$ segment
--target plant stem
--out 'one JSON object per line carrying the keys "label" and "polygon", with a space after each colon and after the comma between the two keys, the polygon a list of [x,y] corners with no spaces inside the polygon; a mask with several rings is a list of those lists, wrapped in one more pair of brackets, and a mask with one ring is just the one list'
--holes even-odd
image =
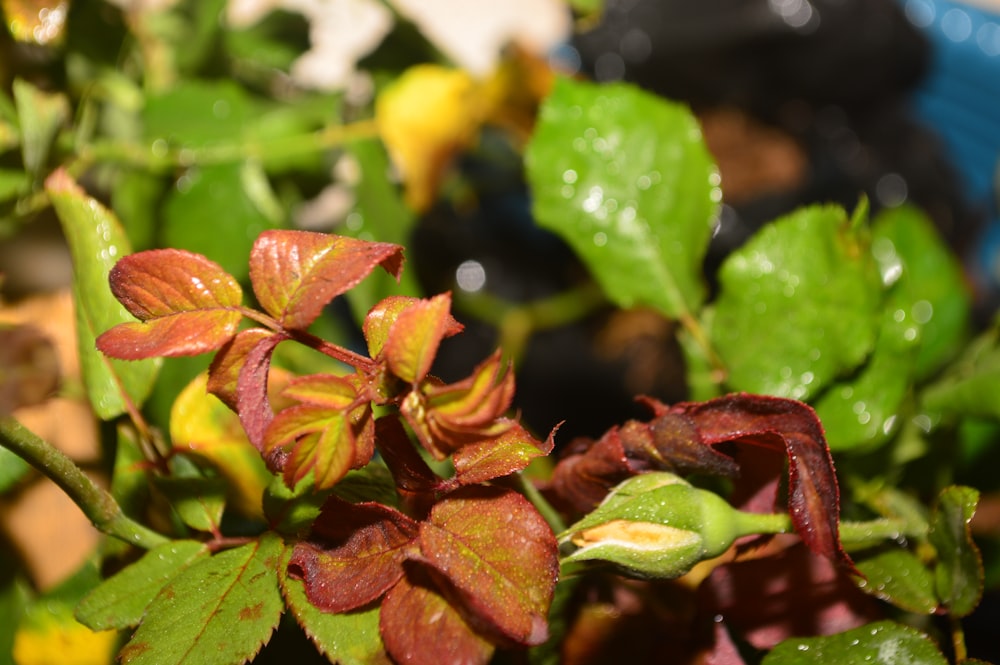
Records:
{"label": "plant stem", "polygon": [[80,508],[83,512],[100,531],[142,548],[149,549],[170,541],[169,539],[128,518],[111,495],[93,481],[63,453],[10,417],[0,418],[0,444],[21,457],[58,485]]}
{"label": "plant stem", "polygon": [[566,530],[566,525],[562,517],[552,506],[533,483],[522,474],[515,474],[521,492],[535,507],[546,521],[552,530],[557,534],[561,533]]}

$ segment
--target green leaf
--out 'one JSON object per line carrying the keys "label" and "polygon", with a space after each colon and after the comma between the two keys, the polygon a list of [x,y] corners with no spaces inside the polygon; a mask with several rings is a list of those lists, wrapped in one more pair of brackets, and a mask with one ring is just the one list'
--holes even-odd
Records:
{"label": "green leaf", "polygon": [[942,603],[947,606],[952,615],[962,617],[971,613],[979,603],[983,593],[984,574],[981,556],[969,530],[969,523],[975,512],[980,492],[970,487],[952,486],[941,491],[928,535],[931,544],[936,548],[938,558],[934,573],[937,593]]}
{"label": "green leaf", "polygon": [[6,448],[0,447],[0,494],[6,492],[15,486],[31,472],[31,466],[20,457]]}
{"label": "green leaf", "polygon": [[912,628],[888,621],[883,621],[870,624],[835,635],[810,638],[792,638],[776,646],[762,661],[762,665],[824,665],[835,662],[839,665],[894,665],[904,663],[908,665],[947,665],[947,661],[930,638]]}
{"label": "green leaf", "polygon": [[250,276],[254,291],[262,307],[289,329],[307,329],[331,300],[351,289],[378,266],[397,278],[402,270],[402,247],[388,243],[361,241],[346,237],[313,232],[284,230],[264,232],[255,240],[250,256]]}
{"label": "green leaf", "polygon": [[136,665],[178,665],[182,663],[193,665],[236,665],[252,658],[269,639],[281,616],[283,603],[278,584],[278,572],[285,544],[274,534],[266,534],[258,540],[199,561],[186,569],[166,585],[149,606],[142,623],[120,655],[122,663]]}
{"label": "green leaf", "polygon": [[210,257],[241,282],[248,277],[247,258],[256,237],[263,232],[281,226],[262,211],[247,190],[243,167],[238,163],[196,167],[187,171],[167,198],[163,208],[163,245],[185,249]]}
{"label": "green leaf", "polygon": [[155,477],[154,481],[157,487],[166,496],[172,507],[185,525],[197,531],[213,533],[219,530],[226,501],[227,482],[222,478],[198,477]]}
{"label": "green leaf", "polygon": [[109,358],[97,350],[95,343],[98,335],[118,324],[133,321],[132,316],[116,300],[108,286],[109,274],[115,262],[131,252],[128,240],[113,214],[83,192],[64,170],[56,170],[46,181],[46,188],[58,216],[71,250],[75,273],[73,285],[77,324],[77,340],[84,382],[95,413],[102,419],[107,420],[126,412],[126,398],[138,406],[142,404],[152,388],[161,361],[153,359],[127,363]]}
{"label": "green leaf", "polygon": [[939,607],[934,585],[934,577],[917,557],[908,550],[893,548],[862,559],[856,562],[856,568],[866,577],[858,583],[864,591],[907,611],[924,614],[931,614]]}
{"label": "green leaf", "polygon": [[1000,419],[1000,392],[996,388],[1000,383],[1000,328],[994,328],[983,333],[969,344],[968,348],[941,379],[926,388],[921,395],[921,405],[927,411],[951,418],[963,416],[981,416],[995,420]]}
{"label": "green leaf", "polygon": [[960,263],[942,240],[931,222],[924,213],[913,207],[905,206],[884,211],[874,220],[872,250],[880,264],[884,275],[901,264],[910,300],[903,314],[920,326],[919,349],[916,361],[916,377],[924,378],[940,368],[941,364],[956,354],[965,342],[969,323],[971,297]]}
{"label": "green leaf", "polygon": [[29,192],[31,188],[31,179],[29,175],[22,171],[5,169],[0,169],[0,202],[4,202],[16,198]]}
{"label": "green leaf", "polygon": [[222,142],[227,142],[241,138],[246,125],[254,115],[253,103],[241,87],[232,81],[192,79],[180,82],[164,94],[148,96],[143,112],[146,139],[150,141],[162,140],[172,145],[191,149]]}
{"label": "green leaf", "polygon": [[[283,575],[281,581],[285,599],[299,625],[321,653],[331,661],[343,665],[389,665],[391,661],[385,653],[379,632],[379,607],[375,606],[362,610],[337,614],[321,611],[308,601],[302,581]],[[287,559],[283,568],[287,567]]]}
{"label": "green leaf", "polygon": [[210,553],[205,543],[193,541],[174,541],[162,545],[146,553],[141,559],[118,572],[88,594],[77,607],[75,614],[80,622],[94,630],[121,629],[138,625],[142,619],[149,605],[165,585],[183,570]]}
{"label": "green leaf", "polygon": [[711,327],[713,344],[729,370],[727,384],[731,389],[807,400],[835,379],[859,366],[872,350],[877,336],[882,285],[869,253],[865,237],[851,225],[842,208],[816,206],[798,210],[764,228],[742,248],[728,257],[719,271],[720,290]]}
{"label": "green leaf", "polygon": [[539,224],[562,235],[582,258],[610,298],[620,306],[649,305],[674,318],[692,315],[705,299],[702,264],[721,196],[717,169],[703,141],[697,121],[688,109],[625,84],[599,85],[560,79],[543,105],[536,131],[526,151],[527,172],[534,199],[534,214]]}
{"label": "green leaf", "polygon": [[65,97],[58,93],[46,93],[20,78],[13,81],[13,91],[21,133],[22,154],[25,170],[36,177],[41,173],[46,163],[50,149],[60,128],[69,118],[70,111]]}

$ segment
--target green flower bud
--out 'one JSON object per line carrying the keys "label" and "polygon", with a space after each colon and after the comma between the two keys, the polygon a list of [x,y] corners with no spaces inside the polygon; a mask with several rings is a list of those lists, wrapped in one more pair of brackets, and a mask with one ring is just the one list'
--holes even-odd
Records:
{"label": "green flower bud", "polygon": [[603,562],[633,577],[669,579],[683,575],[699,562],[719,555],[726,551],[738,537],[746,534],[746,514],[738,511],[716,494],[695,487],[672,473],[656,472],[633,477],[618,485],[594,511],[560,535],[560,542],[575,545],[578,549],[563,558],[563,562]]}

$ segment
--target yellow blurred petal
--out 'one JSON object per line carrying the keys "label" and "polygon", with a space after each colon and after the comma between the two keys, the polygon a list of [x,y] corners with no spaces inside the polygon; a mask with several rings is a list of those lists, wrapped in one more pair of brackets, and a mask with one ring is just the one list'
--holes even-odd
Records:
{"label": "yellow blurred petal", "polygon": [[433,203],[443,172],[453,155],[472,142],[484,113],[484,105],[479,93],[479,86],[467,72],[434,65],[419,65],[409,69],[381,93],[376,101],[375,115],[380,134],[392,159],[404,180],[407,203],[417,211],[424,211]]}
{"label": "yellow blurred petal", "polygon": [[72,609],[68,607],[58,607],[55,613],[33,614],[30,620],[24,621],[18,629],[14,637],[13,658],[16,665],[108,665],[113,662],[117,636],[116,631],[104,631],[96,632],[77,622],[72,615]]}

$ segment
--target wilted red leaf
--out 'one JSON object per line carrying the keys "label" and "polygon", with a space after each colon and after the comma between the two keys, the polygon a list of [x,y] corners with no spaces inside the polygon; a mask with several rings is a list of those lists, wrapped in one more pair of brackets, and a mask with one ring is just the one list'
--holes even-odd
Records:
{"label": "wilted red leaf", "polygon": [[250,278],[259,303],[286,328],[300,330],[307,328],[331,300],[354,287],[379,264],[388,272],[398,278],[402,269],[402,247],[393,244],[364,241],[336,235],[294,230],[272,230],[263,232],[255,241],[250,257]]}
{"label": "wilted red leaf", "polygon": [[242,316],[240,309],[242,292],[237,282],[217,264],[201,255],[177,249],[161,249],[142,252],[123,257],[110,271],[109,280],[112,292],[125,308],[143,322],[121,324],[100,335],[97,340],[98,349],[112,357],[130,360],[161,356],[195,355],[219,348],[235,335]]}
{"label": "wilted red leaf", "polygon": [[309,539],[296,545],[289,566],[289,574],[303,581],[308,599],[313,605],[326,612],[343,612],[363,607],[376,600],[401,580],[403,573],[403,561],[418,532],[417,523],[398,511],[378,503],[351,504],[334,496],[327,500],[314,524]]}
{"label": "wilted red leaf", "polygon": [[557,542],[551,529],[533,506],[521,494],[496,487],[474,486],[459,489],[435,505],[428,520],[420,525],[419,545],[425,562],[446,577],[454,587],[464,606],[476,620],[507,640],[524,645],[537,645],[548,639],[547,615],[558,574]]}
{"label": "wilted red leaf", "polygon": [[494,645],[472,630],[460,613],[437,589],[429,574],[418,564],[412,563],[406,566],[406,574],[388,593],[381,607],[380,630],[386,649],[397,664],[404,665],[439,665],[444,664],[485,665],[493,654]]}
{"label": "wilted red leaf", "polygon": [[464,485],[478,484],[522,470],[534,459],[549,454],[554,447],[553,432],[544,443],[535,439],[521,425],[515,423],[512,427],[495,439],[487,439],[463,447],[454,453],[452,460],[456,473],[454,480],[457,484]]}
{"label": "wilted red leaf", "polygon": [[447,292],[425,300],[416,300],[398,312],[387,334],[383,349],[389,368],[397,377],[411,384],[415,384],[427,377],[441,341],[453,327],[450,311],[451,297]]}
{"label": "wilted red leaf", "polygon": [[[814,552],[845,564],[853,571],[853,564],[841,546],[839,534],[839,490],[833,462],[820,422],[812,408],[801,402],[789,399],[740,393],[726,396],[700,403],[682,403],[669,408],[671,412],[683,414],[692,419],[703,442],[709,446],[731,441],[750,444],[783,453],[787,457],[789,469],[788,508],[794,527],[806,545]],[[782,471],[779,456],[773,456],[780,463],[773,466],[772,478],[778,478]]]}
{"label": "wilted red leaf", "polygon": [[358,455],[357,436],[371,416],[369,402],[359,402],[357,391],[351,380],[331,375],[319,374],[294,379],[283,392],[283,397],[300,400],[302,404],[281,410],[269,424],[265,434],[264,447],[265,458],[271,458],[279,449],[287,453],[284,469],[285,483],[292,488],[312,470],[316,489],[328,489],[337,483],[350,469],[366,464],[370,460],[371,450],[367,456]]}

